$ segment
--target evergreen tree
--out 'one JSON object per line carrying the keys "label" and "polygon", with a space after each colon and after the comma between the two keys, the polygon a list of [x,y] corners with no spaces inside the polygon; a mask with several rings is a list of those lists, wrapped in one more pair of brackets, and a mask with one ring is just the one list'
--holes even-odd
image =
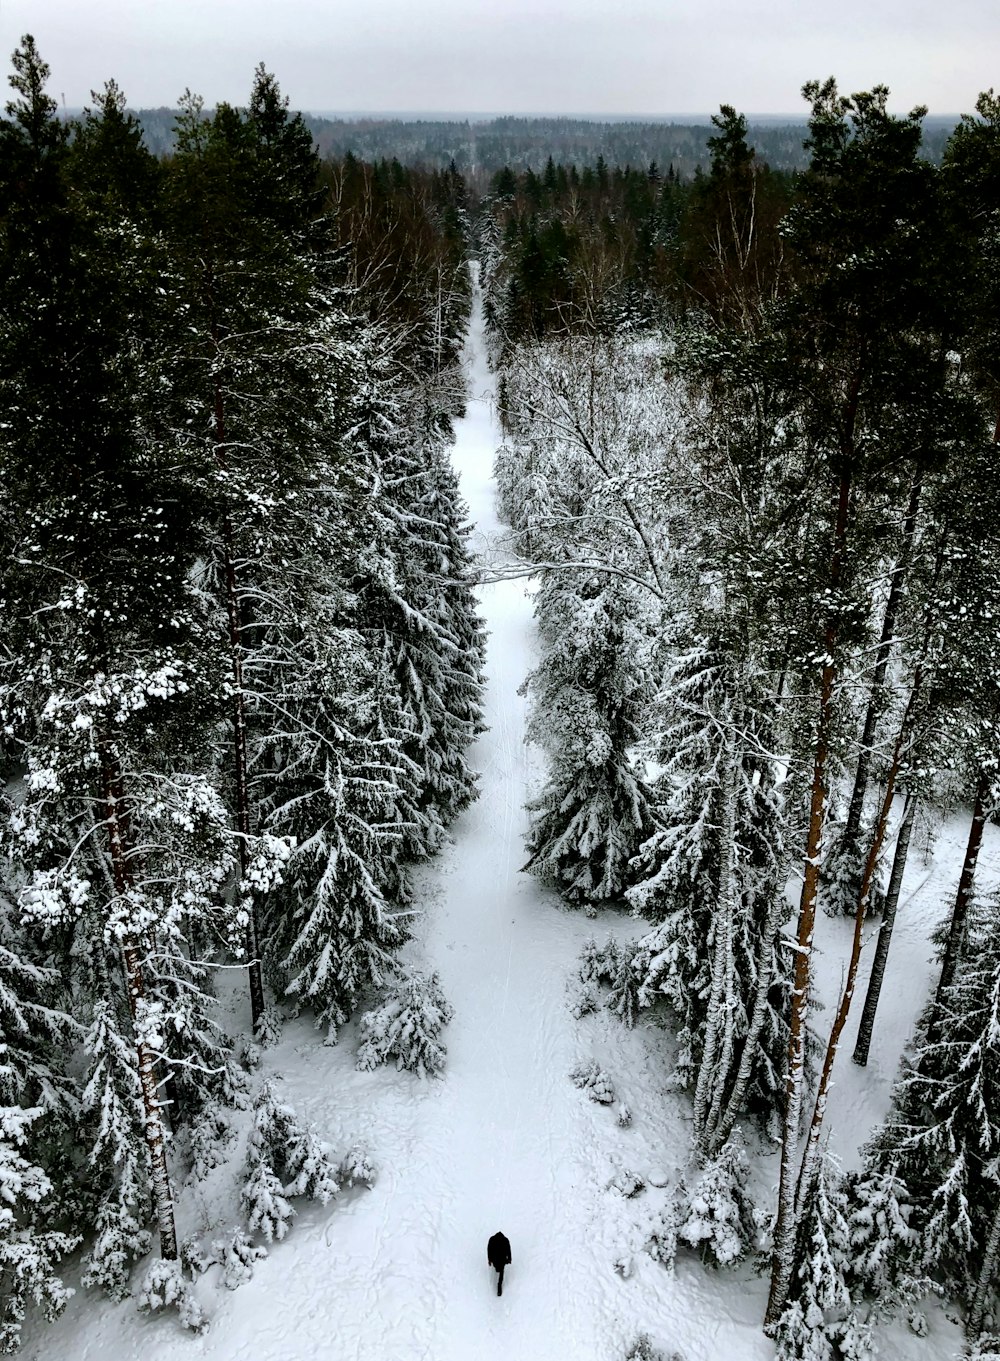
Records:
{"label": "evergreen tree", "polygon": [[528,680],[534,702],[527,735],[544,747],[552,763],[548,785],[531,809],[533,816],[527,868],[554,881],[569,901],[590,907],[622,896],[629,883],[629,863],[650,830],[647,791],[629,756],[639,732],[639,717],[645,696],[645,678],[635,662],[646,646],[628,588],[617,580],[560,573],[544,581],[535,605],[544,649],[542,662]]}

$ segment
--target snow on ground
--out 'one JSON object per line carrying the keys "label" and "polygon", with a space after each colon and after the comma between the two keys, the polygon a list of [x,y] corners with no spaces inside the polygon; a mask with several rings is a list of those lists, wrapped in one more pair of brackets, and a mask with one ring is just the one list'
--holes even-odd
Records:
{"label": "snow on ground", "polygon": [[[641,1330],[668,1356],[675,1351],[687,1361],[769,1361],[773,1350],[760,1332],[767,1282],[752,1272],[715,1274],[684,1254],[671,1274],[643,1249],[687,1162],[688,1104],[669,1089],[670,1041],[649,1019],[630,1032],[605,1013],[574,1020],[566,996],[585,939],[635,935],[641,925],[613,912],[589,922],[520,870],[524,857],[525,799],[541,778],[524,743],[525,702],[517,690],[532,662],[532,604],[522,581],[482,586],[481,606],[489,629],[487,730],[471,752],[482,779],[480,799],[455,823],[452,844],[417,876],[415,903],[425,913],[408,948],[415,963],[438,970],[456,1015],[447,1032],[448,1068],[443,1080],[426,1082],[397,1071],[356,1072],[351,1028],[335,1047],[324,1047],[306,1019],[290,1022],[264,1067],[284,1075],[282,1091],[338,1152],[360,1140],[382,1169],[375,1189],[347,1191],[331,1207],[302,1207],[289,1235],[235,1294],[224,1290],[215,1267],[195,1287],[213,1321],[203,1337],[184,1335],[174,1318],[141,1319],[132,1306],[79,1296],[56,1325],[26,1329],[27,1361],[347,1361],[618,1361]],[[870,1068],[862,1072],[849,1061],[854,1031],[846,1033],[831,1108],[833,1147],[849,1162],[886,1106],[897,1054],[928,989],[932,971],[927,937],[954,889],[967,826],[958,817],[944,823],[929,861],[915,835]],[[497,436],[478,300],[467,350],[471,398],[453,453],[484,557],[502,552],[503,532],[496,519],[491,470]],[[236,1221],[236,1166],[180,1193],[181,1232],[219,1236]],[[919,1340],[898,1327],[882,1342],[886,1361],[943,1361],[957,1350],[957,1332],[937,1316],[929,1338]],[[618,1129],[613,1108],[591,1104],[567,1077],[582,1059],[596,1059],[634,1115],[631,1128]],[[822,920],[819,934],[818,989],[831,1006],[848,944],[849,924]],[[513,1256],[500,1300],[485,1257],[487,1237],[499,1228],[510,1237]],[[609,1183],[622,1170],[668,1182],[627,1200]],[[980,862],[985,882],[1000,879],[1000,844],[992,827]],[[754,1180],[767,1193],[778,1175],[774,1156],[758,1161]]]}

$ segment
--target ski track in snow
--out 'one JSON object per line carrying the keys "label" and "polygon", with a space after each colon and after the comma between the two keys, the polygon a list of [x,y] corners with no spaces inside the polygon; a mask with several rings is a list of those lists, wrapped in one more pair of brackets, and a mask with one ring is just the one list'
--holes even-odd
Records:
{"label": "ski track in snow", "polygon": [[[264,1066],[284,1076],[283,1092],[339,1153],[357,1140],[370,1150],[381,1171],[375,1189],[346,1191],[328,1208],[300,1203],[291,1231],[237,1292],[227,1292],[213,1267],[195,1286],[212,1321],[208,1333],[193,1339],[171,1317],[150,1319],[87,1293],[52,1326],[28,1320],[23,1355],[27,1361],[526,1361],[620,1361],[640,1330],[662,1351],[690,1361],[770,1361],[774,1351],[760,1332],[767,1282],[751,1272],[713,1273],[685,1254],[671,1274],[642,1251],[651,1226],[685,1167],[690,1140],[688,1104],[668,1092],[669,1043],[649,1021],[630,1032],[603,1012],[575,1021],[564,996],[586,937],[634,936],[641,926],[614,912],[589,922],[521,871],[527,820],[523,804],[540,779],[524,740],[525,702],[516,691],[532,663],[533,613],[524,581],[481,586],[481,607],[489,630],[487,724],[470,757],[481,775],[479,800],[454,824],[450,846],[416,874],[414,905],[425,913],[406,952],[414,964],[439,971],[456,1016],[447,1030],[448,1065],[442,1080],[422,1082],[406,1072],[355,1072],[353,1026],[336,1046],[323,1046],[306,1019],[290,1022]],[[856,1069],[849,1058],[868,973],[863,973],[838,1064],[830,1117],[834,1148],[848,1164],[887,1105],[897,1056],[934,976],[927,936],[954,891],[968,821],[956,816],[942,826],[933,858],[924,862],[915,835],[869,1069]],[[466,354],[471,391],[467,416],[457,424],[454,458],[474,523],[473,543],[486,563],[502,559],[506,534],[496,518],[492,470],[497,434],[478,295]],[[236,1223],[240,1147],[231,1165],[179,1196],[179,1232],[221,1237]],[[936,1315],[929,1338],[917,1339],[896,1324],[881,1341],[883,1361],[942,1361],[958,1352],[957,1332]],[[829,1021],[851,925],[822,919],[817,932],[817,986],[828,1008],[814,1019],[821,1033]],[[581,1058],[597,1058],[633,1112],[634,1126],[621,1131],[611,1110],[589,1103],[567,1076]],[[487,1237],[499,1227],[510,1237],[513,1257],[501,1300],[485,1258]],[[607,1184],[618,1169],[646,1174],[661,1168],[669,1184],[627,1201]],[[989,828],[979,866],[983,889],[1000,879],[997,829]],[[776,1158],[756,1162],[754,1180],[766,1198],[777,1176]],[[234,1023],[245,1024],[242,995],[236,993]],[[620,1257],[631,1264],[625,1280],[613,1268]]]}

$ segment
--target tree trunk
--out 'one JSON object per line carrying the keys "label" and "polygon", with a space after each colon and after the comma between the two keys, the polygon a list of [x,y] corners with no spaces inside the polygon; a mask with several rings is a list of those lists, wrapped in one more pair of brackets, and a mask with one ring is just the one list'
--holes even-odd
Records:
{"label": "tree trunk", "polygon": [[727,1023],[731,1026],[732,1020],[727,1001],[732,984],[733,964],[733,939],[736,889],[734,869],[736,846],[737,765],[740,759],[733,724],[729,721],[724,741],[720,818],[720,866],[710,998],[708,1004],[705,1039],[694,1099],[694,1128],[697,1142],[703,1146],[707,1133],[709,1099],[726,1075],[717,1057]]}
{"label": "tree trunk", "polygon": [[758,959],[757,979],[753,1005],[738,1069],[724,1109],[712,1128],[706,1150],[707,1157],[715,1156],[732,1132],[743,1106],[759,1039],[767,1013],[767,997],[772,981],[771,965],[775,943],[780,928],[785,905],[782,892],[776,892],[772,900],[761,937]]}
{"label": "tree trunk", "polygon": [[947,990],[954,980],[958,962],[964,943],[967,920],[973,894],[977,861],[983,838],[987,814],[986,804],[990,788],[990,781],[986,771],[981,769],[978,780],[967,847],[949,930],[935,1004],[940,1005]]}
{"label": "tree trunk", "polygon": [[843,836],[845,845],[852,845],[858,839],[871,765],[872,747],[882,699],[885,677],[895,633],[896,620],[910,562],[922,484],[919,476],[913,483],[902,531],[902,540],[898,559],[892,575],[861,740],[855,779]]}
{"label": "tree trunk", "polygon": [[995,1274],[1000,1253],[1000,1195],[994,1207],[989,1236],[984,1253],[982,1266],[977,1278],[971,1301],[967,1323],[967,1334],[974,1339],[982,1330],[983,1321],[991,1285]]}
{"label": "tree trunk", "polygon": [[[248,769],[246,708],[243,678],[243,657],[238,580],[233,550],[234,537],[228,512],[224,511],[221,520],[225,585],[232,677],[232,703],[235,771],[235,806],[239,846],[240,892],[247,892],[249,902],[245,944],[247,961],[252,1033],[257,1036],[264,1014],[264,997],[255,898],[245,887],[251,826]],[[216,461],[224,465],[225,423],[224,401],[221,385],[216,377],[214,389]]]}
{"label": "tree trunk", "polygon": [[[159,1231],[161,1255],[165,1260],[177,1260],[178,1251],[172,1194],[166,1157],[166,1142],[156,1074],[156,1056],[143,1037],[142,1014],[145,989],[141,953],[135,937],[129,933],[122,940],[123,967],[130,1013],[132,1020],[144,1115],[144,1131],[150,1158],[150,1180]],[[120,815],[122,782],[117,766],[105,743],[102,775],[109,848],[116,893],[123,898],[132,887],[131,874]]]}
{"label": "tree trunk", "polygon": [[903,816],[899,829],[885,904],[857,1039],[852,1061],[864,1067],[868,1060],[876,1013],[885,971],[918,799],[910,790],[907,795]]}
{"label": "tree trunk", "polygon": [[[795,949],[796,953],[789,1030],[789,1048],[777,1212],[773,1241],[770,1290],[764,1324],[766,1330],[774,1330],[783,1311],[795,1266],[796,1214],[796,1170],[800,1123],[804,1097],[806,1029],[810,1003],[811,965],[823,830],[827,797],[826,778],[833,725],[833,702],[837,670],[835,658],[839,624],[838,615],[828,614],[824,631],[824,660],[820,683],[819,706],[803,876]],[[852,459],[844,456],[838,486],[830,575],[831,597],[836,597],[844,570],[850,501]]]}
{"label": "tree trunk", "polygon": [[887,829],[899,766],[913,726],[921,689],[922,669],[918,665],[906,710],[901,723],[887,777],[883,799],[873,831],[872,841],[865,864],[855,912],[851,951],[845,985],[831,1031],[820,1075],[814,1107],[800,1169],[795,1201],[797,1215],[801,1215],[808,1204],[818,1166],[820,1140],[832,1074],[841,1036],[850,1012],[861,955],[863,931],[878,859]]}

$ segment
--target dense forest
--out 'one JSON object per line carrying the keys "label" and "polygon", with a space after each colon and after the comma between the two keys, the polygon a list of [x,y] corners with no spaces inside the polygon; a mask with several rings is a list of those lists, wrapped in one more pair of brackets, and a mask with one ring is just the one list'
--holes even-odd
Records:
{"label": "dense forest", "polygon": [[[369,1006],[365,1064],[396,1057],[408,1008],[429,1006],[435,985],[400,968],[395,953],[407,934],[408,866],[434,852],[448,823],[476,792],[463,752],[478,728],[482,636],[468,580],[463,507],[445,453],[464,394],[456,359],[470,300],[460,185],[451,177],[402,171],[390,184],[365,170],[321,168],[307,130],[260,67],[245,110],[221,105],[209,120],[193,98],[179,115],[174,155],[155,160],[113,82],[78,123],[67,127],[45,89],[47,68],[29,38],[14,55],[13,94],[0,133],[3,322],[0,331],[2,532],[3,894],[0,900],[0,1012],[3,1028],[0,1253],[3,1306],[0,1347],[15,1348],[28,1300],[56,1313],[68,1297],[55,1271],[61,1256],[84,1247],[83,1283],[122,1298],[155,1230],[160,1249],[138,1292],[144,1307],[176,1304],[189,1327],[203,1322],[183,1277],[191,1255],[176,1233],[173,1189],[178,1162],[196,1174],[220,1161],[233,1137],[226,1111],[247,1105],[260,1052],[279,1026],[269,994],[312,1012],[330,1042],[358,1007]],[[367,1176],[363,1152],[339,1166],[267,1082],[255,1092],[242,1202],[250,1235],[283,1238],[297,1195],[329,1200],[341,1179]],[[246,1032],[225,1029],[216,994],[222,984],[248,993]],[[260,1253],[242,1228],[218,1250],[235,1281]]]}
{"label": "dense forest", "polygon": [[[906,1311],[937,1291],[961,1305],[974,1338],[994,1310],[1000,1219],[994,1170],[998,1148],[996,904],[976,897],[975,874],[984,823],[997,805],[1000,485],[996,473],[1000,380],[997,359],[1000,102],[989,93],[955,131],[939,168],[920,156],[922,111],[891,117],[884,88],[846,98],[831,81],[809,85],[808,169],[792,179],[757,163],[744,119],[726,106],[715,120],[710,171],[692,182],[605,168],[498,174],[479,232],[508,439],[497,466],[503,506],[526,566],[541,579],[535,606],[543,656],[527,682],[533,705],[528,734],[549,754],[549,781],[533,805],[528,867],[586,910],[624,898],[650,926],[629,948],[594,949],[581,973],[627,1025],[649,1007],[669,1012],[678,1035],[676,1080],[690,1091],[700,1180],[683,1199],[673,1231],[721,1264],[758,1247],[741,1150],[748,1118],[780,1146],[780,1187],[768,1251],[771,1288],[766,1323],[782,1358],[865,1356],[878,1312]],[[914,1036],[885,1126],[873,1132],[862,1171],[844,1178],[824,1156],[824,1127],[838,1116],[830,1076],[850,1010],[865,931],[878,924],[878,949],[854,1060],[866,1063],[913,820],[924,804],[952,800],[972,807],[967,857],[943,926],[939,984]],[[814,925],[820,909],[855,921],[839,1006],[821,1020],[811,1010]],[[891,815],[903,803],[892,867],[885,863]]]}
{"label": "dense forest", "polygon": [[[605,1008],[629,1028],[652,1016],[690,1118],[689,1175],[646,1248],[666,1270],[688,1249],[720,1269],[757,1256],[770,1288],[764,1327],[782,1361],[870,1357],[881,1320],[900,1317],[919,1335],[936,1300],[962,1317],[971,1356],[994,1356],[1000,1322],[1000,907],[976,888],[984,830],[1000,801],[1000,335],[1000,100],[989,91],[929,155],[922,108],[894,117],[884,87],[846,97],[832,80],[808,83],[801,155],[726,104],[686,155],[674,127],[576,124],[501,120],[452,143],[436,124],[424,144],[325,141],[259,66],[244,108],[186,98],[156,155],[114,81],[77,120],[61,118],[32,38],[16,51],[0,141],[0,764],[0,1350],[15,1351],[31,1307],[54,1319],[67,1305],[66,1262],[79,1264],[81,1285],[207,1327],[194,1282],[212,1266],[234,1290],[290,1225],[301,1197],[322,1203],[377,1174],[363,1143],[334,1150],[261,1071],[291,1016],[309,1014],[330,1046],[350,1033],[359,1065],[440,1073],[451,1007],[438,978],[406,963],[404,946],[420,925],[413,870],[439,852],[478,788],[466,749],[482,728],[485,640],[475,586],[509,576],[532,582],[539,656],[526,681],[529,739],[545,753],[546,782],[533,801],[525,866],[574,909],[626,909],[642,926],[627,943],[590,944],[579,964],[578,1015]],[[913,826],[928,808],[970,809],[966,856],[941,915],[939,979],[901,1063],[889,1113],[847,1175],[825,1151],[838,1111],[832,1071],[850,1015],[864,1013],[853,1057],[862,1066],[895,977],[890,943]],[[448,446],[469,399],[460,358],[473,295],[477,261],[504,438],[495,469],[506,533],[502,562],[477,564]],[[178,1234],[176,1207],[190,1187],[240,1156],[240,1190],[223,1239]],[[821,911],[852,922],[839,1003],[821,1015],[814,1005],[814,932]],[[774,1203],[754,1204],[751,1160],[777,1156]],[[876,957],[866,997],[856,996],[861,952],[874,932]],[[596,1067],[574,1077],[599,1102],[607,1081]]]}

